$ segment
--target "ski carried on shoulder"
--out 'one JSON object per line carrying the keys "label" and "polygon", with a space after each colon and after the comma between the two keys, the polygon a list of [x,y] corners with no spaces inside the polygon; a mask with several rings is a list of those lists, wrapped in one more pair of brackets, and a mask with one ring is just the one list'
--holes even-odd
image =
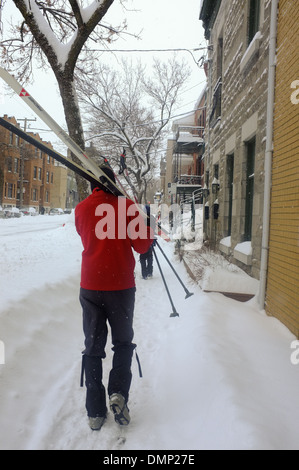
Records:
{"label": "ski carried on shoulder", "polygon": [[87,156],[80,147],[58,124],[40,105],[12,75],[0,66],[0,76],[32,110],[56,135],[81,162],[96,178],[97,182],[103,175],[110,184],[109,186],[113,185],[117,191],[113,192],[119,195],[124,195],[117,186],[96,164],[93,160]]}
{"label": "ski carried on shoulder", "polygon": [[95,184],[100,182],[99,178],[96,177],[93,173],[74,162],[70,160],[56,151],[50,148],[46,145],[25,132],[10,122],[0,117],[0,125],[10,131],[17,135],[25,141],[31,144],[36,147],[40,150],[61,163],[71,170],[83,177],[90,182]]}

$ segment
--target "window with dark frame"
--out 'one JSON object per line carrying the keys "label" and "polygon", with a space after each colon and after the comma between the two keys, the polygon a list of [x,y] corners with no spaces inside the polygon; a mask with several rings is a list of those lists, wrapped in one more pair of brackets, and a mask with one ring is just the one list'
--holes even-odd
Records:
{"label": "window with dark frame", "polygon": [[250,44],[253,39],[255,35],[259,30],[260,9],[260,0],[249,0],[249,11],[248,32],[248,44]]}
{"label": "window with dark frame", "polygon": [[221,116],[222,108],[222,84],[223,62],[223,37],[218,37],[217,50],[216,64],[217,70],[217,81],[214,87],[213,92],[213,102],[212,109],[210,115],[210,122],[213,127],[217,121]]}
{"label": "window with dark frame", "polygon": [[255,138],[245,144],[246,146],[246,155],[247,159],[246,164],[246,189],[245,212],[245,224],[244,235],[245,241],[250,241],[252,234],[252,223],[253,209],[254,187],[254,182],[255,160],[255,156],[256,142]]}
{"label": "window with dark frame", "polygon": [[219,164],[214,164],[214,179],[215,177],[218,181],[219,177]]}
{"label": "window with dark frame", "polygon": [[12,172],[13,166],[12,159],[13,158],[9,156],[9,158],[8,156],[6,161],[7,165],[7,170],[8,172]]}
{"label": "window with dark frame", "polygon": [[233,195],[233,190],[234,168],[234,154],[232,154],[227,156],[227,175],[228,197],[228,218],[227,235],[231,237],[232,227],[232,217]]}

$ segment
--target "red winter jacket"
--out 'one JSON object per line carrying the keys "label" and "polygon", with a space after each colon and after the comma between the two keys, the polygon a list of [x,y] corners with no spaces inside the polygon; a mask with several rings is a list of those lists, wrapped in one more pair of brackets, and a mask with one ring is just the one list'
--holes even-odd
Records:
{"label": "red winter jacket", "polygon": [[[96,188],[91,195],[76,206],[75,213],[75,223],[77,231],[81,238],[84,250],[82,254],[81,279],[81,287],[85,289],[107,291],[122,290],[135,287],[134,271],[135,265],[135,260],[132,249],[141,254],[147,252],[153,242],[154,234],[144,219],[137,211],[136,205],[131,201],[123,197],[117,197]],[[141,232],[142,237],[136,235]]]}

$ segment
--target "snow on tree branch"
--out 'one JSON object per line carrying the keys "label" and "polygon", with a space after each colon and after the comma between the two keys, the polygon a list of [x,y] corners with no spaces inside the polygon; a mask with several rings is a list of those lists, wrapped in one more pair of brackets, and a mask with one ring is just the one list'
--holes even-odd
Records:
{"label": "snow on tree branch", "polygon": [[156,150],[161,146],[165,136],[164,132],[171,119],[172,112],[177,101],[179,91],[189,76],[189,70],[186,65],[174,59],[165,63],[155,62],[150,80],[148,76],[148,71],[139,63],[133,65],[129,62],[123,60],[121,64],[121,70],[117,72],[105,64],[97,65],[97,69],[80,76],[79,85],[79,96],[88,117],[85,122],[89,129],[90,137],[95,142],[111,156],[113,162],[119,162],[119,158],[124,149],[126,153],[126,163],[130,178],[123,174],[133,191],[136,198],[141,202],[145,196],[147,184],[152,177],[154,170],[158,163],[157,159],[159,155]]}

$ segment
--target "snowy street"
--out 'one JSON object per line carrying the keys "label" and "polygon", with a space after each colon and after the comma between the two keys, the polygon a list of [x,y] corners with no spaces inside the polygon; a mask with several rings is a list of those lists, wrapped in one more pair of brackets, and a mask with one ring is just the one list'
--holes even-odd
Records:
{"label": "snowy street", "polygon": [[[137,287],[134,330],[143,376],[139,378],[137,362],[134,355],[132,366],[133,376],[129,405],[132,420],[128,428],[119,429],[110,413],[101,432],[91,432],[88,426],[85,409],[85,388],[80,388],[81,352],[83,348],[83,335],[81,321],[81,307],[78,299],[82,245],[74,226],[73,215],[27,217],[0,221],[0,340],[5,346],[5,363],[0,365],[0,450],[191,450],[213,449],[236,450],[299,450],[299,409],[298,404],[299,366],[291,363],[291,343],[296,339],[279,321],[259,311],[255,299],[243,304],[216,293],[206,293],[189,278],[183,265],[174,254],[174,243],[159,242],[193,295],[185,301],[185,293],[158,250],[157,253],[169,286],[179,317],[170,319],[171,306],[155,263],[153,279],[145,281],[141,278],[140,265],[136,255],[136,281]],[[104,367],[106,384],[110,368],[112,354],[108,338]]]}

